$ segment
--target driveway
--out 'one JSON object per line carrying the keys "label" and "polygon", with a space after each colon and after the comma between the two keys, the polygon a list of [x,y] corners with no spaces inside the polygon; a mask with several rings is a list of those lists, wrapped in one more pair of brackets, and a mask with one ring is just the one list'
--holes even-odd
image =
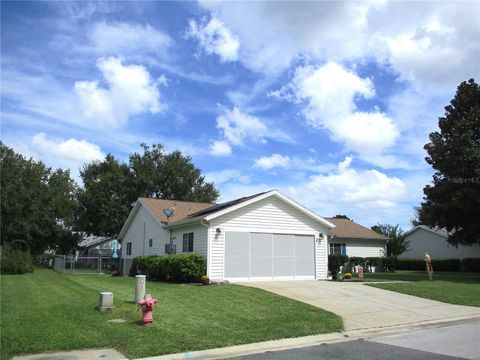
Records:
{"label": "driveway", "polygon": [[476,307],[453,305],[408,295],[375,288],[367,286],[362,283],[346,282],[313,281],[290,281],[256,282],[241,283],[244,285],[258,288],[300,301],[307,303],[334,313],[342,317],[344,321],[345,330],[365,329],[422,322],[427,321],[441,320],[480,316],[480,309]]}

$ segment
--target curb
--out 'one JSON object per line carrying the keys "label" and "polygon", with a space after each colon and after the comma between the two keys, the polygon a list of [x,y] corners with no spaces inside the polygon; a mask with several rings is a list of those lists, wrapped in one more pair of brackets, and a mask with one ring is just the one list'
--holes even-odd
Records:
{"label": "curb", "polygon": [[269,351],[275,351],[337,343],[342,342],[358,340],[366,340],[371,337],[392,335],[419,329],[434,327],[438,327],[480,320],[480,314],[475,316],[467,316],[447,318],[439,320],[424,321],[413,323],[381,327],[352,330],[341,332],[308,336],[295,338],[291,338],[254,343],[238,345],[227,347],[204,350],[163,355],[136,359],[134,360],[168,360],[195,359],[206,360],[221,359],[263,353]]}

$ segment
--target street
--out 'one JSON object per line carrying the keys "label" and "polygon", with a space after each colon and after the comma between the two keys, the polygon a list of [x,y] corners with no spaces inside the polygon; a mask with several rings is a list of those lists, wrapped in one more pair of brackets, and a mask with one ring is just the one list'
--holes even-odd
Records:
{"label": "street", "polygon": [[383,359],[398,360],[422,359],[428,360],[465,359],[480,359],[480,321],[433,327],[385,337],[375,337],[364,340],[359,340],[294,349],[256,354],[233,358],[238,359],[260,360],[275,359],[283,360],[298,359],[308,360],[312,359],[347,360],[379,360]]}

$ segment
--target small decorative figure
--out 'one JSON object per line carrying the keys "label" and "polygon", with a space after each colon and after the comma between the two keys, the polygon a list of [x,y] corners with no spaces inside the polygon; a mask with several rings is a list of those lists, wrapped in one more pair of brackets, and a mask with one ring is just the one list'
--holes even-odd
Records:
{"label": "small decorative figure", "polygon": [[143,324],[149,324],[153,322],[153,315],[152,313],[158,300],[152,298],[151,294],[146,294],[143,299],[137,302],[137,303],[141,308],[143,313],[142,318]]}
{"label": "small decorative figure", "polygon": [[429,277],[429,280],[432,280],[433,274],[432,259],[431,255],[427,252],[425,254],[425,259],[427,272]]}

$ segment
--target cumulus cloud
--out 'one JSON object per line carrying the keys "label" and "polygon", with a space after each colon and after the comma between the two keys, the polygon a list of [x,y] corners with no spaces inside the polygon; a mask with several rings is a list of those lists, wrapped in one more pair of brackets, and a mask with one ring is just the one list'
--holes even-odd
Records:
{"label": "cumulus cloud", "polygon": [[215,54],[219,56],[222,62],[236,61],[238,57],[238,50],[240,45],[239,40],[220,20],[215,17],[212,17],[208,22],[204,19],[198,22],[193,19],[189,21],[189,26],[187,30],[186,37],[196,39],[207,54]]}
{"label": "cumulus cloud", "polygon": [[231,146],[228,142],[220,140],[216,140],[216,141],[211,142],[209,151],[211,155],[218,156],[226,156],[231,154],[232,152]]}
{"label": "cumulus cloud", "polygon": [[287,167],[290,163],[290,157],[288,156],[283,156],[279,154],[273,154],[270,156],[264,156],[259,158],[254,161],[255,162],[255,166],[264,170],[268,170],[272,169],[276,167]]}
{"label": "cumulus cloud", "polygon": [[84,119],[90,123],[96,124],[102,127],[119,127],[125,124],[130,116],[134,116],[145,112],[156,113],[162,112],[166,108],[165,104],[160,102],[160,93],[158,89],[159,83],[164,85],[164,79],[153,80],[148,71],[141,65],[124,65],[121,59],[112,57],[98,59],[97,64],[108,86],[103,88],[98,81],[75,81],[74,89],[80,101]]}
{"label": "cumulus cloud", "polygon": [[217,127],[222,133],[225,139],[231,144],[237,146],[242,146],[248,140],[259,142],[265,141],[264,138],[268,127],[258,118],[242,111],[237,107],[235,107],[231,110],[226,109],[223,114],[217,117],[216,121],[217,123]]}
{"label": "cumulus cloud", "polygon": [[330,62],[318,67],[310,66],[297,66],[294,77],[291,83],[272,93],[271,95],[304,105],[303,113],[308,124],[313,127],[319,129],[324,128],[328,130],[333,140],[343,142],[349,150],[353,150],[365,157],[371,154],[378,154],[394,144],[399,132],[392,120],[385,114],[378,111],[368,112],[358,111],[355,101],[361,97],[369,99],[375,95],[374,85],[369,78],[362,78],[352,71],[336,63]]}
{"label": "cumulus cloud", "polygon": [[148,24],[133,24],[118,22],[109,23],[103,22],[96,22],[88,33],[88,37],[93,51],[103,55],[116,55],[120,54],[124,55],[151,52],[149,53],[162,54],[172,43],[171,38],[167,35]]}

